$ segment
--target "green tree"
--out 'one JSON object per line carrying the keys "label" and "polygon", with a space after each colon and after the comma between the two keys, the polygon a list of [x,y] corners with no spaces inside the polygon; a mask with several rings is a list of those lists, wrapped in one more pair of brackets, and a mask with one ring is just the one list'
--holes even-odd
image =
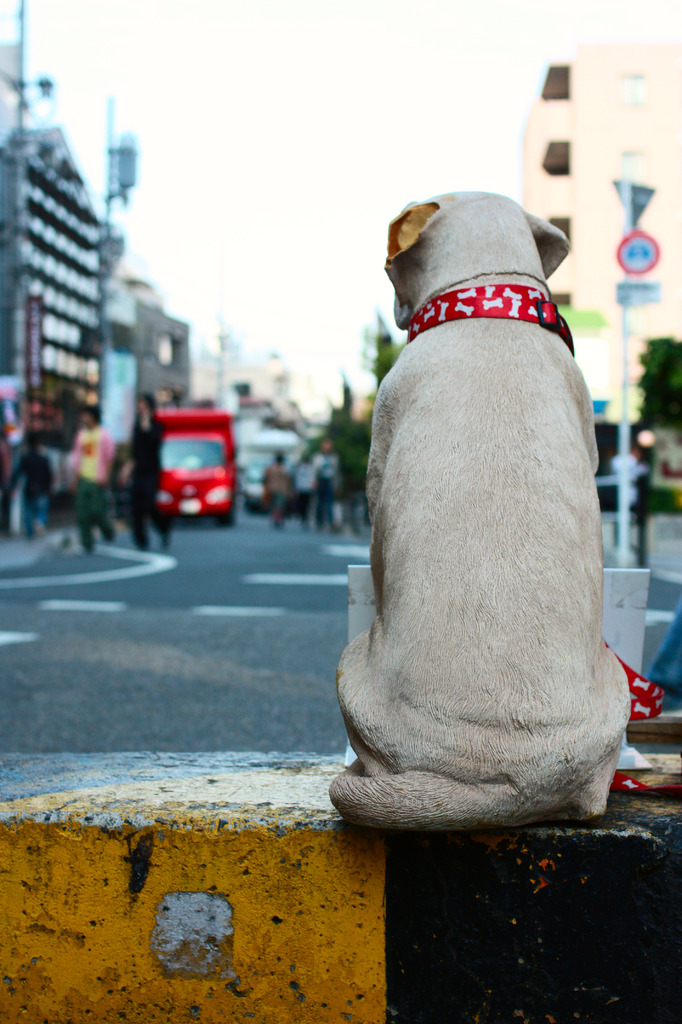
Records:
{"label": "green tree", "polygon": [[[649,340],[640,360],[643,370],[639,383],[643,398],[641,410],[641,420],[653,427],[682,429],[682,342],[668,337]],[[680,508],[677,491],[652,488],[649,493],[648,506],[650,512],[679,512]]]}
{"label": "green tree", "polygon": [[371,424],[367,418],[353,420],[342,408],[333,410],[328,432],[339,458],[342,480],[343,497],[357,491],[364,491],[371,435]]}
{"label": "green tree", "polygon": [[639,358],[644,371],[638,384],[644,397],[640,417],[651,425],[682,427],[682,342],[669,337],[649,340],[646,348]]}
{"label": "green tree", "polygon": [[[371,438],[371,421],[374,395],[367,405],[364,415],[356,416],[353,411],[353,397],[348,383],[344,378],[344,397],[342,406],[333,408],[326,433],[332,440],[340,462],[343,497],[364,489]],[[377,324],[373,327],[367,327],[364,332],[363,363],[376,377],[377,388],[396,361],[404,346],[395,342],[381,316],[377,314]]]}
{"label": "green tree", "polygon": [[377,382],[377,389],[398,358],[404,347],[404,343],[396,343],[381,316],[377,313],[377,322],[375,327],[366,327],[364,333],[363,359],[365,367],[373,373]]}
{"label": "green tree", "polygon": [[353,395],[347,379],[343,378],[343,404],[332,409],[330,421],[326,433],[333,441],[340,465],[342,497],[364,489],[371,434],[371,426],[368,417],[353,418]]}

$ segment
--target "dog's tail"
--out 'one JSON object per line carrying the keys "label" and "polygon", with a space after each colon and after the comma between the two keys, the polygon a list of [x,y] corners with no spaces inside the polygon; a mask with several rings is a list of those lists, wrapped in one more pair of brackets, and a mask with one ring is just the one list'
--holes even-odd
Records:
{"label": "dog's tail", "polygon": [[613,771],[608,765],[576,793],[574,788],[549,784],[545,787],[536,785],[525,795],[509,781],[472,784],[427,771],[408,771],[400,774],[364,775],[361,761],[357,761],[331,782],[330,800],[345,819],[355,824],[383,828],[410,830],[464,830],[524,824],[540,820],[557,819],[586,819],[604,812]]}

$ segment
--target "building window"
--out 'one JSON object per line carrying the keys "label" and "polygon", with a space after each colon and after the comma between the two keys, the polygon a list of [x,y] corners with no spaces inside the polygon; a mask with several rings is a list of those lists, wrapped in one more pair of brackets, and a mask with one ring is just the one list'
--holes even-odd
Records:
{"label": "building window", "polygon": [[644,75],[638,74],[630,74],[622,77],[621,82],[621,101],[624,106],[643,106],[646,102],[646,79]]}
{"label": "building window", "polygon": [[570,175],[570,143],[567,141],[553,141],[548,145],[543,162],[543,168],[549,175]]}
{"label": "building window", "polygon": [[542,91],[542,98],[545,100],[566,100],[570,98],[570,65],[553,65],[549,67]]}
{"label": "building window", "polygon": [[160,364],[164,366],[170,366],[173,362],[173,343],[172,338],[168,335],[160,335],[158,339],[158,359]]}
{"label": "building window", "polygon": [[571,240],[571,219],[567,217],[554,217],[549,219],[549,223],[556,227],[564,233],[569,241]]}
{"label": "building window", "polygon": [[623,152],[621,156],[621,172],[620,177],[622,181],[628,181],[633,184],[644,184],[647,178],[646,169],[646,157],[644,153],[640,152]]}

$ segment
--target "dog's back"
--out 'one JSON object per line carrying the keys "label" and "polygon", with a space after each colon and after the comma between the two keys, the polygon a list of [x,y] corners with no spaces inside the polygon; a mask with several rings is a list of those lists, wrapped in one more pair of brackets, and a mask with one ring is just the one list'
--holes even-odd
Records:
{"label": "dog's back", "polygon": [[[378,612],[372,628],[347,647],[339,666],[339,699],[359,762],[332,784],[332,799],[346,817],[362,823],[412,828],[469,828],[557,817],[586,817],[603,809],[629,707],[624,673],[601,639],[602,561],[600,516],[593,475],[597,460],[591,405],[582,376],[560,339],[532,324],[484,319],[449,322],[423,334],[408,347],[381,387],[375,409],[367,488],[373,527],[371,557]],[[506,272],[504,280],[517,284],[527,278]]]}

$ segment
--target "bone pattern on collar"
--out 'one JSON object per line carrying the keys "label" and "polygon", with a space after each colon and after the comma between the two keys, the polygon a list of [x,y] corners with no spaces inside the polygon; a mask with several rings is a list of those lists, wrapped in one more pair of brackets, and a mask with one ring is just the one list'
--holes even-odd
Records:
{"label": "bone pattern on collar", "polygon": [[464,288],[456,288],[441,294],[424,304],[411,319],[408,331],[408,344],[425,330],[453,320],[483,317],[520,320],[537,324],[561,336],[573,354],[572,338],[566,321],[560,316],[557,306],[549,300],[545,292],[539,288],[522,285],[501,283]]}

